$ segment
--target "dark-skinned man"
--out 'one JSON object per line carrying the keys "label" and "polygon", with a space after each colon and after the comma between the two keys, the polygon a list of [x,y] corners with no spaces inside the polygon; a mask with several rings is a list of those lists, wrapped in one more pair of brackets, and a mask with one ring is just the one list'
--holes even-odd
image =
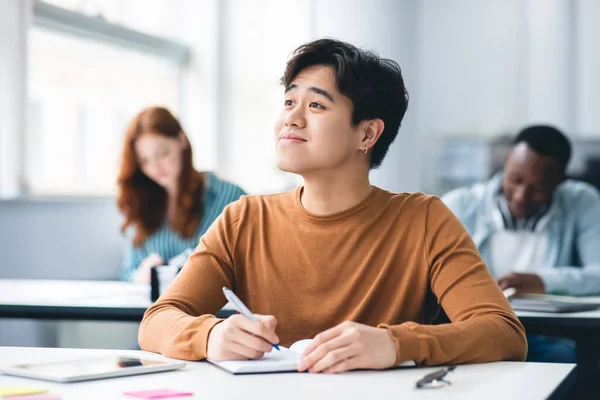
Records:
{"label": "dark-skinned man", "polygon": [[[488,267],[502,289],[514,288],[517,293],[551,293],[571,295],[588,295],[600,293],[600,195],[594,187],[585,183],[566,179],[566,170],[571,154],[571,143],[557,128],[545,125],[536,125],[525,128],[518,134],[505,161],[504,170],[487,182],[455,190],[443,196],[443,200],[468,229]],[[565,362],[575,362],[574,343],[564,339],[535,336],[529,336],[528,340],[529,346],[528,361]]]}

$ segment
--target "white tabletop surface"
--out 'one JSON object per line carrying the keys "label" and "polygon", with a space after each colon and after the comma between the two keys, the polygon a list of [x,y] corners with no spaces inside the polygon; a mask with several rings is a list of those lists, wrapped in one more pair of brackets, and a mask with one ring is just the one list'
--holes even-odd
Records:
{"label": "white tabletop surface", "polygon": [[524,317],[546,319],[550,318],[555,319],[600,319],[600,308],[599,310],[587,311],[583,312],[565,313],[548,313],[542,312],[520,311],[515,311],[515,314],[520,318]]}
{"label": "white tabletop surface", "polygon": [[[0,279],[0,305],[52,307],[94,307],[111,309],[128,308],[138,308],[144,312],[152,303],[150,299],[150,286],[118,281],[89,281],[67,280],[40,280]],[[228,302],[222,310],[232,311],[233,307]]]}
{"label": "white tabletop surface", "polygon": [[[574,369],[574,364],[552,364],[505,362],[459,366],[450,378],[452,386],[437,389],[421,390],[415,389],[415,382],[436,368],[402,369],[383,371],[361,371],[335,375],[287,373],[283,374],[232,375],[204,362],[189,362],[184,370],[77,383],[61,384],[0,375],[0,386],[27,386],[47,389],[50,393],[60,395],[62,400],[135,399],[121,394],[128,391],[164,389],[192,392],[196,395],[180,399],[229,399],[233,400],[304,399],[361,399],[368,398],[421,399],[502,399],[546,399]],[[0,347],[0,362],[6,364],[56,361],[103,355],[124,355],[162,358],[156,354],[134,351]]]}
{"label": "white tabletop surface", "polygon": [[58,306],[84,306],[146,308],[151,305],[149,285],[139,285],[131,283],[116,281],[87,281],[65,280],[24,280],[0,279],[0,304]]}

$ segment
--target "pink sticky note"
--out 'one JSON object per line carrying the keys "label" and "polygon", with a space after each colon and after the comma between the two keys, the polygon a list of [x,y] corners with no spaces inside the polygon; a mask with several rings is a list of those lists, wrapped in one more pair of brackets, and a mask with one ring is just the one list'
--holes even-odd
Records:
{"label": "pink sticky note", "polygon": [[190,392],[183,392],[167,389],[159,389],[155,390],[150,390],[129,392],[123,393],[124,395],[141,398],[148,399],[157,399],[175,397],[191,396],[194,394]]}
{"label": "pink sticky note", "polygon": [[7,396],[6,396],[1,399],[8,400],[60,400],[60,397],[57,395],[44,393],[44,394],[25,395]]}

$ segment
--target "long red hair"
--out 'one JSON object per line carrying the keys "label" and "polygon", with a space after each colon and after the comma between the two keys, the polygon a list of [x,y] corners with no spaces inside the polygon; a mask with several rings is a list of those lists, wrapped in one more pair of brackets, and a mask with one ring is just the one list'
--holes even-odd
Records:
{"label": "long red hair", "polygon": [[[172,138],[177,138],[184,133],[180,123],[167,109],[160,107],[151,107],[143,110],[133,119],[126,130],[121,165],[118,177],[119,192],[117,202],[119,208],[125,218],[121,228],[123,233],[128,226],[133,226],[137,229],[132,243],[137,247],[141,247],[147,238],[159,229],[165,218],[167,207],[167,191],[143,173],[138,163],[135,152],[135,142],[143,133],[151,133],[163,135]],[[202,215],[203,197],[205,187],[203,174],[195,170],[193,166],[192,146],[188,145],[182,152],[182,165],[178,188],[179,192],[175,216],[170,222],[170,228],[185,238],[192,238],[196,231]]]}

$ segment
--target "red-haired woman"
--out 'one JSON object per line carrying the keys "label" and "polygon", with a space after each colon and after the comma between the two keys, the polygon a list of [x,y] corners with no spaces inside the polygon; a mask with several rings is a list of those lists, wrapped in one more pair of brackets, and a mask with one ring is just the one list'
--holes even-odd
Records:
{"label": "red-haired woman", "polygon": [[168,260],[196,247],[200,237],[220,214],[226,205],[238,199],[245,192],[237,186],[219,179],[212,173],[196,171],[193,166],[191,145],[178,120],[165,108],[154,107],[145,109],[136,116],[127,129],[118,183],[119,187],[118,206],[125,218],[122,228],[127,240],[123,263],[122,276],[124,280],[145,283],[150,282],[150,269],[154,266],[166,264]]}

